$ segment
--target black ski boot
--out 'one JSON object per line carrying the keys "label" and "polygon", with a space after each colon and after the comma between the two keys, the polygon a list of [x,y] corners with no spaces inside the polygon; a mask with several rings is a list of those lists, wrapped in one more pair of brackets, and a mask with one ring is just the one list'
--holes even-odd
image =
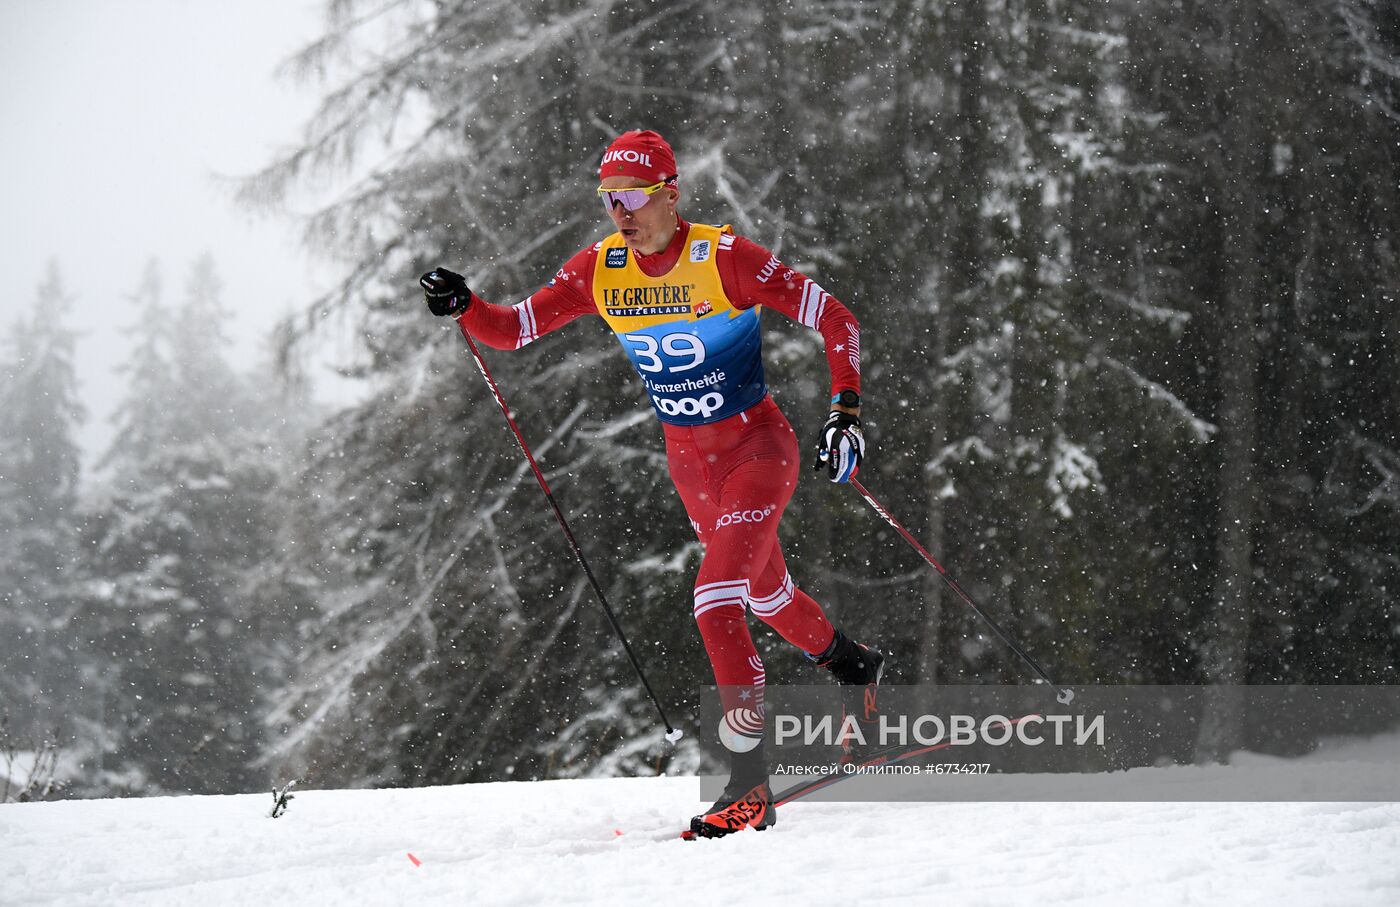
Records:
{"label": "black ski boot", "polygon": [[688,831],[681,836],[687,840],[722,837],[749,827],[762,831],[776,823],[776,815],[771,788],[769,784],[764,744],[760,742],[753,750],[745,753],[731,753],[731,772],[730,779],[722,794],[704,814],[693,817]]}
{"label": "black ski boot", "polygon": [[866,741],[864,746],[861,741],[842,735],[842,763],[857,761],[862,751],[869,751],[878,718],[877,689],[884,672],[886,659],[878,650],[855,642],[838,629],[825,653],[807,656],[820,666],[825,667],[842,687],[843,727],[847,716],[854,716]]}

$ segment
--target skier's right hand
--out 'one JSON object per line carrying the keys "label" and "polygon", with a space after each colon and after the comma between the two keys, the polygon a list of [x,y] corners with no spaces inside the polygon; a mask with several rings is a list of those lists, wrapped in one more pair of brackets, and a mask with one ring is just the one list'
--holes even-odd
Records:
{"label": "skier's right hand", "polygon": [[470,303],[472,294],[463,276],[445,268],[439,267],[424,274],[420,279],[420,284],[423,288],[428,307],[434,316],[455,316],[466,310]]}

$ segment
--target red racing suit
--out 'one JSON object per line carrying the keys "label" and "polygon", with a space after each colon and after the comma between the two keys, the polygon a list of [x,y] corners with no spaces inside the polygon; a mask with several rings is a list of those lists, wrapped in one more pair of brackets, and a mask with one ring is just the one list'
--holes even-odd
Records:
{"label": "red racing suit", "polygon": [[[694,589],[694,614],[721,690],[755,690],[760,715],[764,671],[745,622],[746,607],[806,653],[821,653],[832,642],[834,630],[818,604],[796,587],[784,564],[776,528],[798,480],[800,457],[795,433],[767,391],[763,375],[758,310],[765,306],[823,334],[834,395],[844,389],[860,390],[858,323],[848,309],[809,278],[784,264],[766,249],[723,228],[683,222],[664,251],[643,257],[626,248],[618,233],[574,255],[543,288],[515,306],[492,305],[477,296],[459,318],[461,328],[490,347],[516,349],[584,315],[604,316],[639,372],[664,430],[670,475],[705,551]],[[726,715],[735,707],[756,707],[749,695],[741,702],[724,695]]]}

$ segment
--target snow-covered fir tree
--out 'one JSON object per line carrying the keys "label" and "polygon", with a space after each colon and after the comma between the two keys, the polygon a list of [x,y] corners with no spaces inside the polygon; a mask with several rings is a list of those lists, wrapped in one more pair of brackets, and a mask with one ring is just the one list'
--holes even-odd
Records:
{"label": "snow-covered fir tree", "polygon": [[259,671],[254,667],[256,607],[250,592],[271,552],[277,529],[270,508],[277,475],[260,432],[252,392],[228,363],[223,323],[227,316],[211,258],[195,262],[178,305],[167,305],[156,265],[150,266],[138,292],[137,342],[127,366],[128,396],[118,415],[118,435],[102,464],[108,476],[88,524],[92,581],[86,628],[93,650],[105,669],[93,682],[102,686],[92,703],[105,730],[99,784],[110,790],[221,792],[250,789],[257,775],[252,764],[259,751]]}
{"label": "snow-covered fir tree", "polygon": [[58,264],[51,263],[46,277],[22,315],[8,329],[0,359],[0,665],[0,718],[8,718],[7,735],[35,742],[55,736],[66,744],[75,727],[69,716],[80,664],[69,644],[82,583],[82,565],[78,548],[79,517],[76,508],[81,456],[74,432],[84,416],[74,369],[75,331],[64,323],[75,297],[64,286]]}

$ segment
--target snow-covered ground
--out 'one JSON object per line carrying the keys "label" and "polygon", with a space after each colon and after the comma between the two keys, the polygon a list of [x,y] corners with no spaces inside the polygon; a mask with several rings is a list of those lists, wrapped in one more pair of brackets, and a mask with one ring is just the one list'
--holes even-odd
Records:
{"label": "snow-covered ground", "polygon": [[1128,905],[1394,905],[1400,902],[1400,804],[1334,803],[795,803],[783,808],[777,828],[710,841],[682,842],[675,835],[699,804],[695,777],[489,784],[379,791],[303,791],[282,818],[269,819],[270,794],[59,802],[0,806],[0,904],[127,905],[367,904],[448,905],[507,904],[753,904]]}

